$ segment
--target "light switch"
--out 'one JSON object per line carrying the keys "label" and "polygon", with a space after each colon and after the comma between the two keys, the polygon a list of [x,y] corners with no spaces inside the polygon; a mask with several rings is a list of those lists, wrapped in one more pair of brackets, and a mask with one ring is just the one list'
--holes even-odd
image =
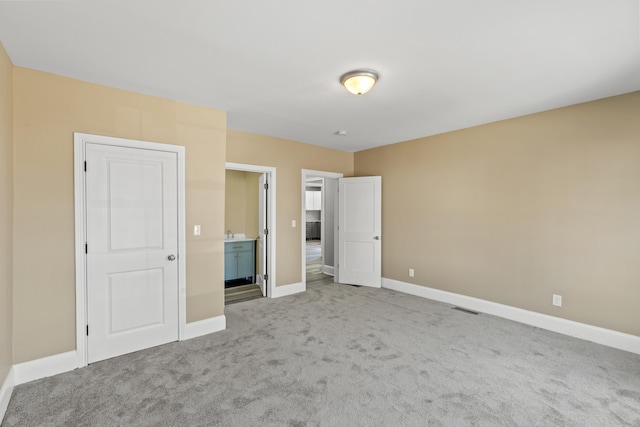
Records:
{"label": "light switch", "polygon": [[295,228],[296,226],[296,220],[292,220],[291,224],[292,228]]}
{"label": "light switch", "polygon": [[201,234],[201,226],[199,225],[194,225],[194,235],[196,236],[200,236]]}

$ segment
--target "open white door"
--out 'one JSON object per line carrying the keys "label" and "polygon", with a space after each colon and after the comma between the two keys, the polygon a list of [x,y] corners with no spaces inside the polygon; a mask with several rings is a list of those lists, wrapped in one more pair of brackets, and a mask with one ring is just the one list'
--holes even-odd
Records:
{"label": "open white door", "polygon": [[88,143],[86,147],[86,221],[87,315],[88,363],[177,340],[179,332],[178,251],[178,190],[177,153]]}
{"label": "open white door", "polygon": [[381,177],[377,176],[367,177],[339,178],[339,225],[338,230],[339,252],[339,283],[350,284],[381,288]]}
{"label": "open white door", "polygon": [[263,296],[267,297],[268,266],[267,251],[269,234],[268,231],[268,193],[269,189],[268,178],[268,174],[264,173],[259,177],[259,220],[257,246],[258,256],[258,267],[257,282],[259,285]]}

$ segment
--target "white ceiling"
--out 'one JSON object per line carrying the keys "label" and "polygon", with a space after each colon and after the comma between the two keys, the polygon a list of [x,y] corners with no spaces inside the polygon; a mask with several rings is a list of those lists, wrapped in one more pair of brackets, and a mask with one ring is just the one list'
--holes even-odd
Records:
{"label": "white ceiling", "polygon": [[[640,0],[334,0],[312,1],[290,0],[128,0],[22,1],[0,1],[0,39],[14,64],[110,86],[216,108],[228,111],[228,127],[350,151],[356,151],[624,93],[640,90]],[[381,79],[371,92],[357,98],[338,84],[340,75],[357,67],[378,70]],[[348,130],[348,136],[334,135],[337,130]]]}

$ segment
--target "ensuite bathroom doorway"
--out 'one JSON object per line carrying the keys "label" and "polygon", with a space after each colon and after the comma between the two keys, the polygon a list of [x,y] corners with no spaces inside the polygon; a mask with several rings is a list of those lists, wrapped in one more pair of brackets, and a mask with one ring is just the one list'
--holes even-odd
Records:
{"label": "ensuite bathroom doorway", "polygon": [[273,273],[269,274],[272,265],[270,256],[271,246],[269,233],[271,212],[270,202],[275,172],[266,171],[262,168],[243,165],[227,164],[225,184],[225,229],[224,244],[225,270],[224,274],[225,294],[225,305],[237,303],[268,296],[271,291],[269,282],[274,277]]}

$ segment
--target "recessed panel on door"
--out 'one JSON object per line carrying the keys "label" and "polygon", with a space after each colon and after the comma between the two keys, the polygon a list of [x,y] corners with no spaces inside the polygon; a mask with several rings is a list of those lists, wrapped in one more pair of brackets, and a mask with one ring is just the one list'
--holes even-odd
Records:
{"label": "recessed panel on door", "polygon": [[345,227],[348,232],[353,233],[371,233],[375,227],[374,223],[375,219],[373,214],[375,209],[375,203],[374,194],[375,188],[374,183],[368,182],[349,182],[344,185],[344,196],[345,200],[348,204],[348,209],[344,211],[345,219]]}
{"label": "recessed panel on door", "polygon": [[345,242],[344,249],[345,253],[344,262],[344,268],[351,271],[369,273],[375,270],[375,251],[374,244],[370,242],[360,242],[352,241],[350,242]]}
{"label": "recessed panel on door", "polygon": [[161,162],[135,162],[112,159],[108,161],[109,186],[108,191],[110,251],[131,250],[150,248],[162,248],[164,235],[163,228],[163,192],[162,177],[163,171]]}
{"label": "recessed panel on door", "polygon": [[132,331],[151,326],[162,325],[165,319],[164,296],[164,273],[162,269],[155,268],[143,270],[117,273],[108,275],[109,326],[109,335]]}

